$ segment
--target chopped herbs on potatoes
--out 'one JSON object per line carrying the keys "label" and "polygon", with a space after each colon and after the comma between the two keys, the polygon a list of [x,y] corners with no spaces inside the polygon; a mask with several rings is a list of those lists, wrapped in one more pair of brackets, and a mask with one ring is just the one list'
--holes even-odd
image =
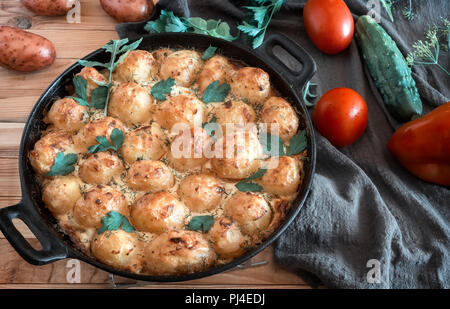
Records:
{"label": "chopped herbs on potatoes", "polygon": [[54,164],[53,165],[50,171],[45,175],[48,176],[67,175],[74,171],[75,169],[73,165],[77,162],[78,158],[79,157],[75,154],[71,153],[66,155],[62,152],[59,152],[55,158]]}
{"label": "chopped herbs on potatoes", "polygon": [[150,92],[155,99],[159,101],[163,101],[166,100],[166,95],[171,93],[173,87],[175,83],[175,81],[173,78],[169,78],[165,80],[162,80],[157,83],[152,87]]}
{"label": "chopped herbs on potatoes", "polygon": [[181,33],[188,32],[207,35],[231,41],[235,40],[238,36],[233,37],[230,33],[230,28],[228,24],[219,20],[212,20],[214,19],[205,20],[199,17],[181,18],[177,17],[170,11],[161,10],[161,14],[159,18],[147,23],[144,28],[147,32],[152,33],[177,32]]}
{"label": "chopped herbs on potatoes", "polygon": [[118,152],[118,151],[122,145],[125,138],[125,137],[122,131],[116,128],[112,131],[112,132],[110,136],[112,143],[112,144],[109,142],[105,136],[97,136],[95,140],[99,143],[88,148],[88,153],[95,153],[102,152],[106,151],[110,149],[115,151]]}
{"label": "chopped herbs on potatoes", "polygon": [[196,231],[208,232],[213,224],[214,224],[214,217],[210,215],[204,215],[200,216],[196,216],[192,218],[192,219],[187,226],[188,231],[189,230]]}
{"label": "chopped herbs on potatoes", "polygon": [[238,182],[235,185],[238,190],[242,192],[250,191],[253,192],[257,192],[262,191],[263,188],[259,185],[255,183],[252,182],[252,180],[260,178],[264,175],[267,170],[267,169],[262,168],[254,174],[247,178]]}
{"label": "chopped herbs on potatoes", "polygon": [[114,231],[119,229],[120,228],[126,232],[132,232],[135,230],[132,226],[127,218],[121,214],[115,211],[109,211],[101,220],[102,226],[98,229],[97,233],[100,234],[104,233],[106,231]]}
{"label": "chopped herbs on potatoes", "polygon": [[219,81],[215,81],[208,85],[208,86],[204,92],[203,96],[202,97],[202,101],[205,103],[220,102],[224,101],[228,94],[230,90],[231,89],[229,84],[225,83],[224,83],[219,86]]}
{"label": "chopped herbs on potatoes", "polygon": [[307,148],[307,143],[306,134],[305,130],[299,130],[297,134],[293,136],[287,148],[286,155],[290,156],[294,155],[299,154]]}
{"label": "chopped herbs on potatoes", "polygon": [[[136,49],[141,43],[143,38],[140,39],[130,44],[126,45],[128,43],[128,39],[116,40],[112,40],[102,47],[105,51],[111,54],[110,62],[104,63],[93,61],[79,60],[78,63],[86,67],[102,67],[108,69],[108,83],[104,85],[98,85],[100,86],[93,91],[91,97],[91,106],[100,109],[104,109],[104,115],[107,116],[107,108],[109,100],[110,93],[110,89],[112,85],[112,73],[118,64],[127,56],[129,52]],[[117,56],[122,54],[118,60],[116,61]],[[86,95],[84,98],[87,103]],[[80,96],[78,93],[77,91],[77,95]]]}

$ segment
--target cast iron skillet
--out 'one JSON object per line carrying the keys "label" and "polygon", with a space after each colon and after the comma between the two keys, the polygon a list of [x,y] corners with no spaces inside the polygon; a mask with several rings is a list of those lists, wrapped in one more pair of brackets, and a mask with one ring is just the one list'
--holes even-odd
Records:
{"label": "cast iron skillet", "polygon": [[[75,63],[58,77],[42,95],[31,112],[24,129],[20,146],[19,159],[19,168],[22,192],[22,200],[17,204],[0,210],[0,229],[11,244],[20,255],[31,264],[42,265],[67,258],[73,258],[81,260],[113,274],[138,280],[160,282],[171,282],[197,279],[203,277],[213,275],[234,267],[249,259],[270,245],[288,226],[299,212],[306,198],[310,188],[315,166],[316,152],[312,123],[305,106],[299,98],[303,87],[316,71],[316,66],[311,56],[304,50],[285,36],[275,34],[268,37],[258,54],[235,43],[207,36],[196,34],[189,34],[169,33],[146,35],[138,49],[154,50],[161,47],[205,49],[211,45],[218,47],[220,52],[228,57],[242,61],[251,66],[258,67],[266,71],[270,76],[271,81],[280,94],[291,102],[301,114],[300,121],[300,128],[307,130],[308,157],[305,163],[305,174],[299,193],[285,219],[269,238],[260,245],[230,263],[198,273],[176,276],[152,276],[135,274],[118,270],[101,263],[78,250],[66,235],[59,230],[55,219],[43,204],[41,196],[41,190],[31,168],[27,155],[41,135],[41,131],[46,128],[42,121],[44,111],[56,98],[68,95],[66,87],[71,84],[72,77],[82,69],[81,65]],[[13,218],[21,219],[35,235],[42,245],[42,250],[38,251],[32,248],[12,223]],[[277,45],[281,46],[302,64],[301,72],[295,72],[285,66],[273,53],[273,48]],[[107,62],[111,56],[100,49],[82,59],[89,60]]]}

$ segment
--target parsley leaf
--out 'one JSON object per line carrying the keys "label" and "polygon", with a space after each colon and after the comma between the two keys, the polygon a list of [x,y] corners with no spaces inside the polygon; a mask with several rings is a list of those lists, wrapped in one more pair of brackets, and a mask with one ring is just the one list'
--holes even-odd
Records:
{"label": "parsley leaf", "polygon": [[306,134],[305,130],[300,130],[297,134],[293,136],[287,149],[287,155],[289,156],[301,153],[302,151],[306,149],[307,145]]}
{"label": "parsley leaf", "polygon": [[205,51],[203,54],[201,59],[203,60],[207,60],[213,57],[217,49],[218,48],[210,45]]}
{"label": "parsley leaf", "polygon": [[210,215],[205,215],[201,216],[196,216],[192,218],[192,219],[187,226],[188,231],[189,230],[196,231],[208,232],[213,224],[214,224],[214,217]]}
{"label": "parsley leaf", "polygon": [[176,81],[172,78],[168,78],[167,80],[162,80],[157,83],[152,87],[150,92],[155,99],[159,101],[163,101],[166,100],[166,94],[170,93]]}
{"label": "parsley leaf", "polygon": [[215,81],[208,85],[208,86],[204,92],[203,97],[202,95],[202,100],[204,103],[219,102],[224,101],[230,90],[230,85],[226,83],[224,83],[218,87],[219,81]]}
{"label": "parsley leaf", "polygon": [[121,226],[122,230],[123,230],[127,232],[131,232],[135,230],[131,225],[129,221],[126,217],[119,213],[115,211],[109,211],[101,220],[102,226],[98,229],[97,233],[99,234],[103,233],[108,230],[109,231],[111,231],[118,230]]}
{"label": "parsley leaf", "polygon": [[[78,77],[84,80],[83,84],[74,77],[74,83],[77,95],[80,98],[73,98],[81,105],[86,105],[101,109],[104,109],[105,116],[107,116],[107,109],[110,93],[110,88],[112,85],[112,73],[116,67],[128,54],[132,50],[136,49],[142,41],[143,37],[130,44],[126,45],[129,41],[128,39],[116,40],[112,40],[101,48],[112,55],[108,63],[104,63],[93,61],[79,60],[78,63],[86,67],[102,67],[108,69],[108,83],[103,84],[99,87],[92,91],[91,98],[91,106],[86,97],[86,91],[87,81],[80,76]],[[118,60],[116,61],[117,56],[122,54]],[[77,82],[79,83],[77,92]]]}
{"label": "parsley leaf", "polygon": [[230,28],[228,24],[219,20],[205,20],[199,17],[181,18],[177,17],[170,11],[161,10],[160,18],[150,21],[146,24],[144,28],[147,32],[152,33],[175,32],[181,33],[186,32],[197,33],[211,36],[231,41],[235,40],[239,36],[233,37],[230,33]]}
{"label": "parsley leaf", "polygon": [[114,150],[117,152],[122,145],[125,137],[122,131],[116,128],[114,128],[110,136],[112,143],[112,144],[109,142],[105,136],[97,136],[95,140],[99,143],[88,148],[88,153],[95,153],[102,152],[106,151],[110,149]]}
{"label": "parsley leaf", "polygon": [[267,169],[262,168],[254,174],[247,178],[243,180],[242,180],[235,185],[238,190],[242,192],[250,191],[255,192],[262,191],[263,188],[259,185],[255,183],[251,182],[251,181],[255,179],[260,178],[264,175],[267,170]]}
{"label": "parsley leaf", "polygon": [[202,124],[202,127],[210,137],[214,140],[216,140],[215,134],[219,127],[218,123],[217,125],[217,119],[215,115],[210,121]]}
{"label": "parsley leaf", "polygon": [[[260,135],[260,142],[263,147],[263,149],[264,153],[270,156],[281,156],[285,155],[283,142],[279,136],[275,135],[271,135],[270,133],[266,132],[261,132]],[[276,143],[278,148],[276,151],[272,149],[272,142]]]}
{"label": "parsley leaf", "polygon": [[86,80],[81,76],[74,76],[73,78],[73,82],[75,90],[77,97],[68,96],[77,102],[79,104],[83,106],[89,106],[89,102],[87,98],[87,91],[86,93],[87,87],[87,80]]}
{"label": "parsley leaf", "polygon": [[46,175],[47,176],[67,175],[68,174],[74,171],[74,168],[73,164],[77,163],[78,157],[77,155],[72,153],[64,155],[64,153],[63,152],[59,152],[55,158],[55,159],[54,163],[50,170]]}
{"label": "parsley leaf", "polygon": [[238,27],[239,30],[247,34],[250,43],[254,49],[258,47],[262,44],[268,26],[274,14],[279,11],[281,7],[285,0],[264,0],[252,1],[248,0],[243,3],[248,3],[252,6],[243,6],[249,11],[245,18],[243,22]]}

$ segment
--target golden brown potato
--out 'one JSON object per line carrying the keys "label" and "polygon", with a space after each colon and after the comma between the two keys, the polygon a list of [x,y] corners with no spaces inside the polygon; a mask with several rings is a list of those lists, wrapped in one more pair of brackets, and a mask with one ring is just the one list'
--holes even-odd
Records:
{"label": "golden brown potato", "polygon": [[240,97],[247,99],[250,103],[255,105],[259,105],[264,103],[268,97],[270,92],[270,85],[269,76],[266,72],[261,69],[252,67],[245,67],[238,70],[231,78],[231,91],[235,96]]}
{"label": "golden brown potato", "polygon": [[168,55],[169,55],[174,52],[173,51],[167,48],[163,48],[156,50],[151,52],[151,53],[154,58],[156,62],[158,75],[159,77],[159,73],[162,62],[166,59]]}
{"label": "golden brown potato", "polygon": [[209,245],[208,241],[204,235],[200,233],[192,231],[177,231],[171,230],[160,235],[148,244],[145,249],[145,268],[150,274],[157,275],[177,275],[197,272],[207,269],[213,265],[216,259],[215,251]]}
{"label": "golden brown potato", "polygon": [[244,251],[245,243],[245,239],[237,223],[226,217],[222,217],[221,219],[216,219],[208,234],[212,246],[217,254],[221,257],[226,258],[235,257],[241,255]]}
{"label": "golden brown potato", "polygon": [[66,15],[70,9],[71,10],[75,3],[75,0],[21,0],[22,4],[28,9],[38,15],[45,16],[57,16]]}
{"label": "golden brown potato", "polygon": [[247,124],[256,122],[256,114],[253,108],[242,101],[228,101],[221,104],[216,107],[213,112],[216,117],[216,122],[222,126],[223,133],[225,130],[226,124],[233,124],[239,126],[246,126]]}
{"label": "golden brown potato", "polygon": [[196,175],[191,175],[186,177],[179,183],[178,194],[183,202],[191,209],[189,210],[196,212],[211,211],[220,204],[223,196],[224,190],[219,179],[213,176],[205,174],[200,174]]}
{"label": "golden brown potato", "polygon": [[135,83],[121,83],[116,89],[112,91],[111,97],[108,106],[108,114],[121,120],[127,124],[142,124],[147,123],[152,119],[153,99],[145,88]]}
{"label": "golden brown potato", "polygon": [[42,199],[45,204],[52,214],[56,216],[71,212],[76,202],[81,196],[81,192],[80,188],[82,184],[81,180],[75,176],[60,176],[54,178],[44,186],[42,194]]}
{"label": "golden brown potato", "polygon": [[130,51],[128,55],[119,63],[113,73],[113,79],[118,82],[123,83],[129,83],[131,82],[139,84],[145,85],[154,80],[157,79],[158,67],[154,58],[152,54],[146,51],[142,50],[133,50],[135,51]]}
{"label": "golden brown potato", "polygon": [[198,84],[200,92],[202,94],[210,84],[215,81],[219,81],[219,85],[224,83],[228,83],[231,77],[234,72],[234,67],[226,57],[220,55],[216,55],[206,61],[199,75],[198,80]]}
{"label": "golden brown potato", "polygon": [[56,100],[52,105],[49,111],[44,119],[44,122],[51,124],[57,129],[61,129],[66,131],[70,133],[75,133],[85,124],[88,119],[88,114],[87,107],[79,104],[74,100],[68,97],[62,99]]}
{"label": "golden brown potato", "polygon": [[34,145],[34,149],[29,152],[29,156],[30,162],[35,172],[41,175],[45,175],[49,172],[53,165],[56,157],[58,153],[62,152],[66,154],[71,153],[75,153],[74,147],[74,143],[71,135],[66,132],[61,130],[57,130],[50,133],[44,136]]}
{"label": "golden brown potato", "polygon": [[256,233],[263,232],[270,222],[272,212],[270,207],[263,197],[253,192],[238,192],[225,202],[225,215],[230,217],[240,224],[242,232],[247,235],[251,235]]}
{"label": "golden brown potato", "polygon": [[267,124],[267,131],[274,135],[278,135],[282,139],[284,143],[288,143],[292,137],[296,134],[299,126],[299,120],[295,111],[291,105],[287,101],[282,98],[278,97],[270,97],[264,104],[261,111],[261,117],[260,119],[261,123]]}
{"label": "golden brown potato", "polygon": [[74,138],[76,149],[81,153],[88,153],[88,147],[95,145],[98,143],[96,139],[97,136],[105,136],[111,144],[110,136],[113,130],[116,128],[123,131],[123,123],[118,119],[110,117],[104,117],[99,119],[94,120],[88,123],[82,128],[80,130]]}
{"label": "golden brown potato", "polygon": [[121,229],[113,231],[107,231],[99,235],[96,233],[91,245],[91,252],[100,262],[118,269],[128,271],[139,274],[143,266],[143,243],[137,239],[136,233],[128,233]]}
{"label": "golden brown potato", "polygon": [[256,129],[243,129],[235,128],[234,132],[227,132],[227,134],[217,140],[214,146],[214,156],[211,160],[211,164],[213,169],[220,178],[239,179],[247,178],[259,170],[261,162],[260,161],[263,155],[263,151],[257,135]]}
{"label": "golden brown potato", "polygon": [[100,0],[100,3],[105,12],[109,15],[114,18],[119,22],[135,22],[142,21],[148,19],[153,12],[154,8],[154,2],[151,0]]}
{"label": "golden brown potato", "polygon": [[160,75],[161,79],[166,79],[171,78],[175,79],[177,85],[185,87],[189,87],[193,82],[197,76],[202,66],[203,62],[201,59],[201,55],[196,51],[192,50],[179,50],[181,51],[176,51],[168,55],[163,61],[161,65],[160,71]]}
{"label": "golden brown potato", "polygon": [[75,76],[81,76],[87,81],[87,85],[86,92],[88,100],[92,99],[91,98],[92,91],[99,87],[100,86],[96,82],[103,83],[107,83],[108,81],[105,77],[94,68],[92,67],[85,67]]}
{"label": "golden brown potato", "polygon": [[121,155],[127,163],[131,164],[138,160],[158,160],[167,152],[168,146],[167,147],[168,142],[167,137],[157,122],[152,122],[150,125],[142,127],[128,133],[125,137],[123,145],[119,150]]}
{"label": "golden brown potato", "polygon": [[187,218],[189,214],[189,209],[180,201],[176,197],[165,191],[153,193],[147,194],[135,201],[131,208],[131,220],[133,225],[137,230],[155,233],[161,233],[173,229],[180,229],[184,227]]}
{"label": "golden brown potato", "polygon": [[124,194],[109,186],[102,185],[98,185],[90,189],[81,196],[77,201],[74,207],[73,215],[76,222],[81,226],[85,228],[100,228],[102,224],[100,220],[111,211],[115,211],[129,218],[129,206]]}
{"label": "golden brown potato", "polygon": [[178,171],[183,172],[196,169],[208,161],[205,150],[209,149],[212,143],[211,139],[204,129],[197,127],[193,127],[182,131],[174,138],[167,155],[168,164]]}
{"label": "golden brown potato", "polygon": [[173,173],[167,165],[160,161],[148,160],[141,160],[133,163],[128,171],[127,176],[127,185],[131,188],[135,190],[142,191],[150,191],[155,192],[169,189],[174,185],[175,181]]}
{"label": "golden brown potato", "polygon": [[301,166],[301,161],[293,157],[284,156],[280,157],[274,157],[270,159],[269,165],[274,164],[275,168],[267,170],[261,179],[261,183],[265,191],[273,194],[280,195],[285,195],[294,194],[297,190],[301,182],[300,174]]}
{"label": "golden brown potato", "polygon": [[0,26],[0,66],[7,69],[25,72],[40,70],[52,64],[56,57],[56,52],[53,43],[47,39],[41,36],[18,28],[6,26]]}
{"label": "golden brown potato", "polygon": [[81,162],[79,170],[79,176],[85,183],[92,184],[107,184],[114,178],[119,178],[121,174],[125,169],[124,165],[122,161],[114,151],[108,150],[110,151],[101,152],[92,154],[85,160]]}
{"label": "golden brown potato", "polygon": [[186,124],[190,126],[201,126],[205,119],[206,115],[206,107],[204,103],[191,94],[180,94],[182,95],[172,96],[165,101],[157,105],[155,116],[155,120],[164,128],[170,131],[175,124]]}

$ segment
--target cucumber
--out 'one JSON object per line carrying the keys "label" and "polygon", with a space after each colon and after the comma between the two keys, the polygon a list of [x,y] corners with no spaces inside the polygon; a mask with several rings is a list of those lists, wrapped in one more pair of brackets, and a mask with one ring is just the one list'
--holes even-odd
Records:
{"label": "cucumber", "polygon": [[402,54],[396,44],[383,28],[376,23],[374,19],[367,15],[358,18],[356,25],[356,38],[364,59],[367,64],[370,74],[374,81],[383,98],[384,102],[392,116],[399,121],[407,121],[419,117],[423,111],[422,103],[414,80],[411,74],[411,70]]}

